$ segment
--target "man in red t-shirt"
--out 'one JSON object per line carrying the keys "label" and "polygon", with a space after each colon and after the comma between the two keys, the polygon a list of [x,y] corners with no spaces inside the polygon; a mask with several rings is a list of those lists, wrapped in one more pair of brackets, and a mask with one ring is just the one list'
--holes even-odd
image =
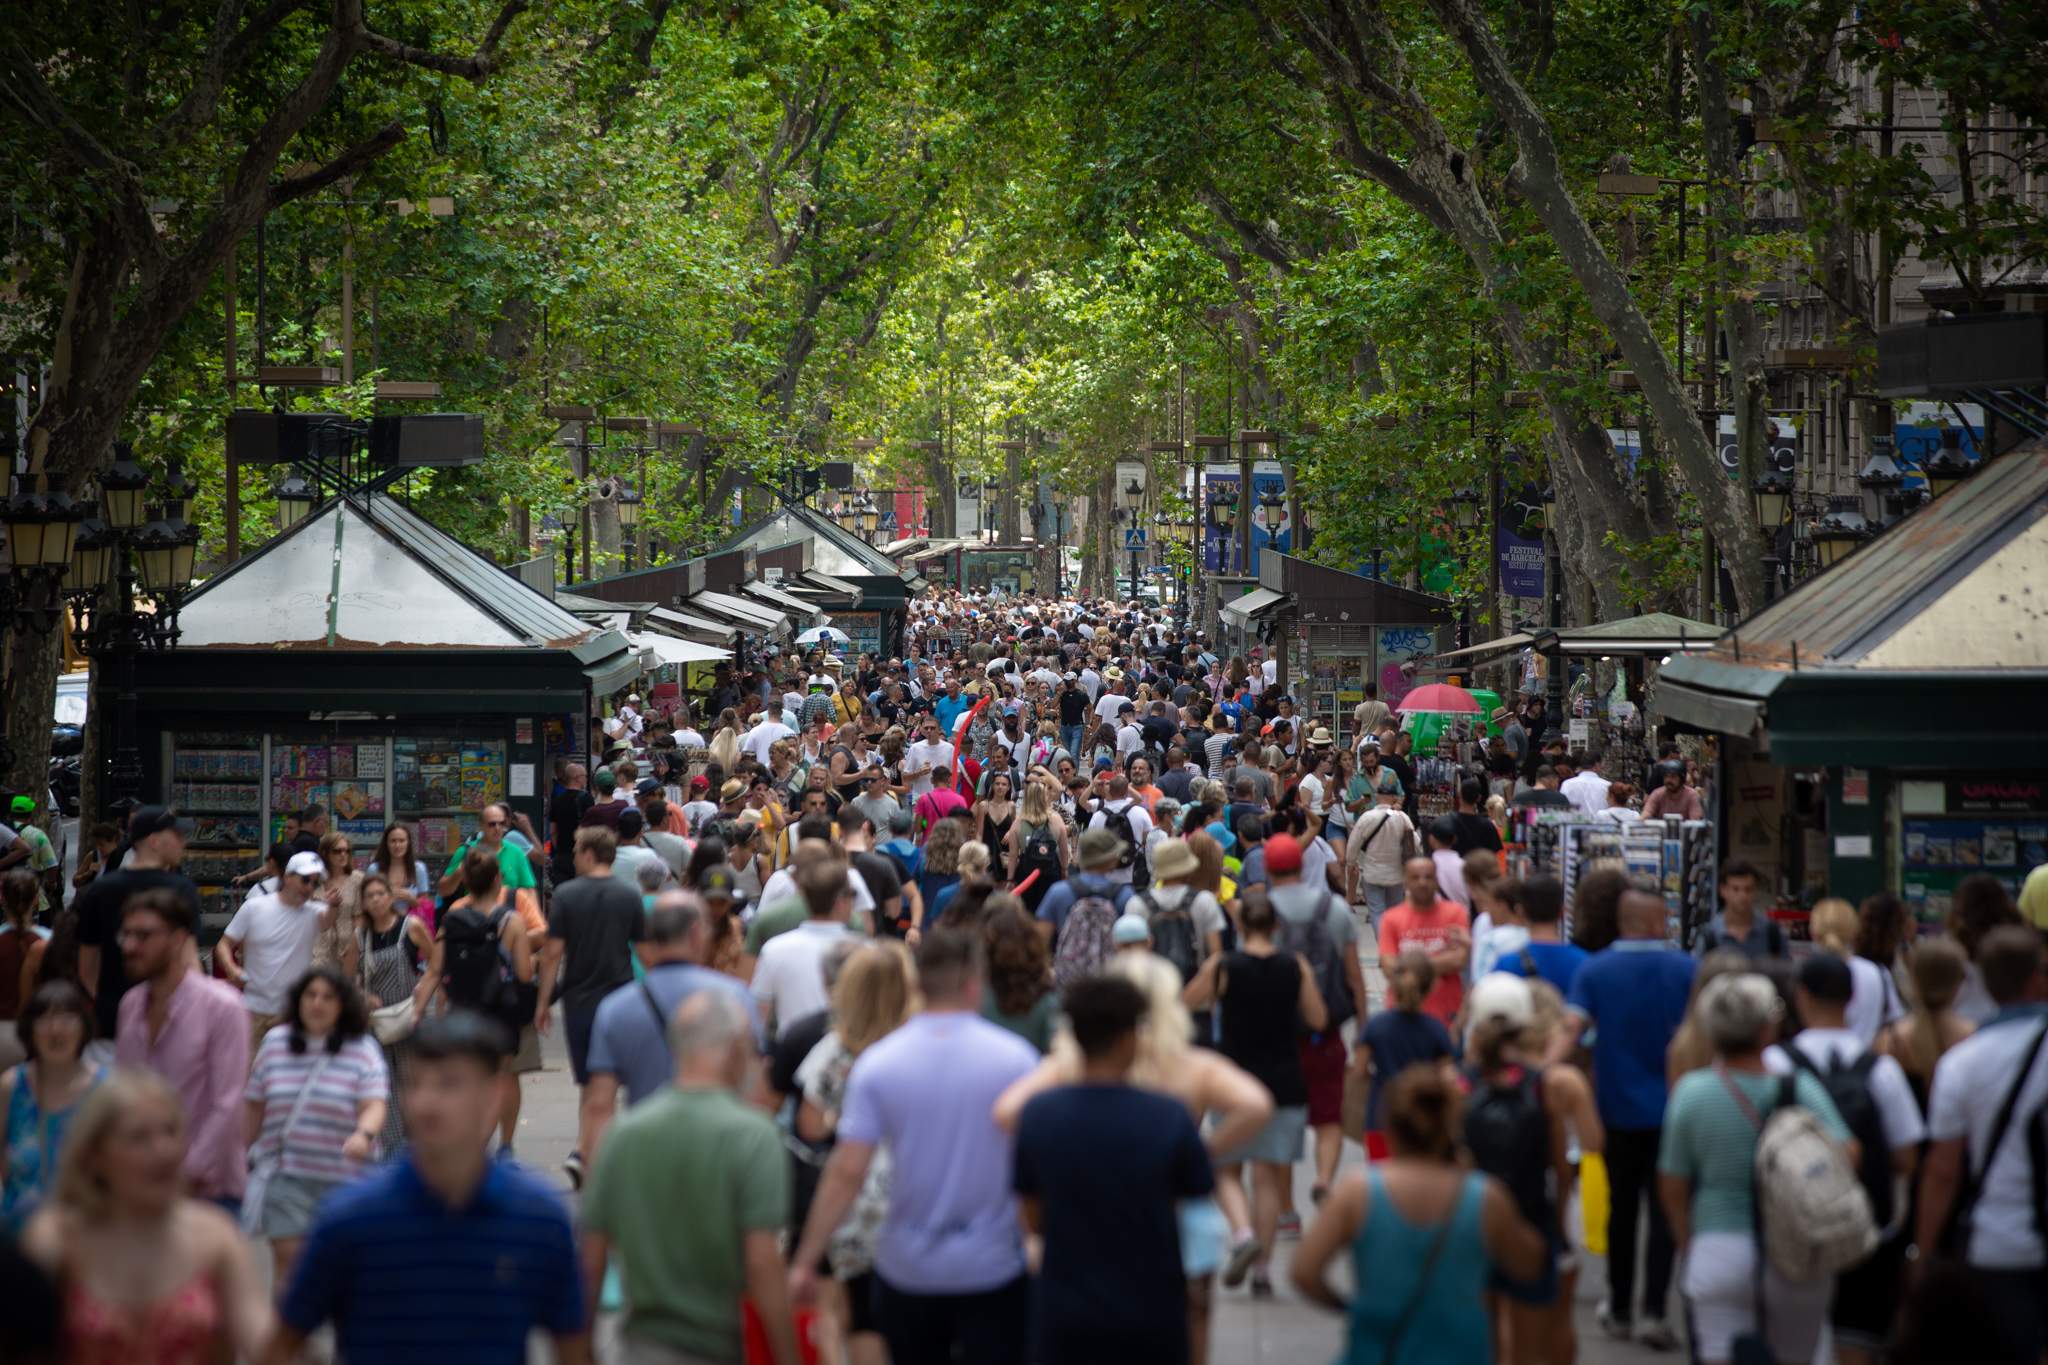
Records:
{"label": "man in red t-shirt", "polygon": [[1469,913],[1462,906],[1440,897],[1434,863],[1427,857],[1415,857],[1403,863],[1403,882],[1407,899],[1383,913],[1379,931],[1379,951],[1381,964],[1392,964],[1406,948],[1424,951],[1437,971],[1436,983],[1421,1009],[1449,1027],[1461,1006],[1465,990],[1463,975],[1470,953]]}

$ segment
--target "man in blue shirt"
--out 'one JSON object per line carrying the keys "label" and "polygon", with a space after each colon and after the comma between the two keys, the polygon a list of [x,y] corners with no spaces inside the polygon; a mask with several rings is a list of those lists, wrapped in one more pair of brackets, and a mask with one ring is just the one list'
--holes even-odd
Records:
{"label": "man in blue shirt", "polygon": [[297,1360],[308,1338],[325,1322],[334,1322],[339,1358],[390,1365],[524,1365],[529,1331],[537,1327],[554,1337],[557,1359],[567,1365],[586,1365],[591,1360],[581,1275],[568,1211],[554,1189],[511,1161],[490,1161],[485,1152],[488,1136],[497,1126],[500,1068],[510,1042],[500,1024],[461,1010],[421,1024],[411,1040],[413,1060],[403,1091],[408,1144],[404,1155],[330,1196],[318,1215],[279,1308],[280,1326],[264,1356],[269,1365]]}
{"label": "man in blue shirt", "polygon": [[[1549,1060],[1562,1062],[1591,1026],[1596,1106],[1607,1131],[1605,1156],[1610,1182],[1609,1256],[1610,1296],[1597,1315],[1604,1330],[1619,1338],[1633,1337],[1654,1349],[1670,1349],[1677,1340],[1663,1319],[1674,1255],[1671,1231],[1653,1190],[1666,1100],[1665,1061],[1668,1047],[1685,1014],[1695,963],[1667,937],[1667,908],[1661,892],[1650,878],[1632,877],[1618,901],[1620,939],[1579,967],[1568,994],[1570,1026],[1560,1031]],[[1649,1203],[1649,1239],[1646,1257],[1643,1321],[1634,1324],[1633,1295],[1638,1210]]]}
{"label": "man in blue shirt", "polygon": [[1569,999],[1578,973],[1590,956],[1584,949],[1563,940],[1561,925],[1563,909],[1563,887],[1556,878],[1539,874],[1522,879],[1522,909],[1527,922],[1529,940],[1524,950],[1503,954],[1494,960],[1493,970],[1526,977],[1524,955],[1535,967],[1537,974],[1554,986],[1562,997]]}
{"label": "man in blue shirt", "polygon": [[942,738],[951,740],[958,720],[972,705],[974,700],[963,695],[957,676],[947,680],[944,695],[935,701],[933,709],[942,729]]}

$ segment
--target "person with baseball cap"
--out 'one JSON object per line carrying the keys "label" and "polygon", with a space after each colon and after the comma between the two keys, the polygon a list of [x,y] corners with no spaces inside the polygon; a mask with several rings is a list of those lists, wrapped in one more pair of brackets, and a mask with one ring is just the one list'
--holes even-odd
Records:
{"label": "person with baseball cap", "polygon": [[62,882],[61,861],[47,834],[35,823],[36,808],[33,796],[15,795],[9,804],[8,821],[0,826],[0,845],[6,852],[0,856],[0,872],[15,866],[24,866],[38,881],[38,917],[46,919],[62,906]]}
{"label": "person with baseball cap", "polygon": [[281,1020],[291,987],[310,967],[320,921],[328,907],[313,894],[327,880],[327,870],[318,853],[297,852],[285,864],[276,891],[250,896],[235,914],[215,949],[225,979],[243,992],[243,1005],[249,1016],[251,1053],[269,1030]]}
{"label": "person with baseball cap", "polygon": [[196,885],[179,871],[190,823],[165,806],[138,807],[129,818],[127,862],[111,856],[107,865],[118,869],[104,873],[81,892],[73,905],[78,917],[78,978],[94,996],[96,1023],[95,1060],[110,1059],[118,1030],[121,999],[132,983],[125,968],[121,937],[121,913],[130,898],[144,891],[169,890],[189,908],[194,926],[199,922],[200,904]]}

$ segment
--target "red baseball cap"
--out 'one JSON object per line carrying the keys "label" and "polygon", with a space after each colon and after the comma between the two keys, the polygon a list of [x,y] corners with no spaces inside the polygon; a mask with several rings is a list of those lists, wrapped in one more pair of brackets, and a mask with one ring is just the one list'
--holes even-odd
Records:
{"label": "red baseball cap", "polygon": [[1266,858],[1266,866],[1269,873],[1287,874],[1300,872],[1303,865],[1303,857],[1301,845],[1293,835],[1283,833],[1269,837],[1263,844]]}

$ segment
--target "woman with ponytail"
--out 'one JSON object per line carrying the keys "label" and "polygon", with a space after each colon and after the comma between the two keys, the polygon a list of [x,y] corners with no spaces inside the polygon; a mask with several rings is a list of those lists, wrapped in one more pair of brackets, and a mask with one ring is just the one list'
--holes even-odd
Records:
{"label": "woman with ponytail", "polygon": [[[1342,1176],[1308,1228],[1290,1265],[1294,1284],[1303,1297],[1349,1317],[1343,1365],[1486,1365],[1492,1358],[1489,1317],[1476,1309],[1493,1271],[1517,1281],[1531,1281],[1543,1273],[1549,1249],[1544,1236],[1523,1219],[1506,1187],[1489,1175],[1462,1168],[1457,1157],[1463,1107],[1458,1087],[1439,1065],[1416,1065],[1394,1079],[1386,1097],[1390,1158]],[[1327,1284],[1328,1266],[1349,1247],[1357,1291],[1349,1303]]]}
{"label": "woman with ponytail", "polygon": [[1913,947],[1908,963],[1912,996],[1910,1013],[1879,1032],[1874,1051],[1898,1059],[1924,1115],[1935,1067],[1944,1053],[1975,1032],[1975,1025],[1955,1012],[1954,1006],[1966,976],[1967,963],[1960,946],[1948,938],[1930,938]]}

